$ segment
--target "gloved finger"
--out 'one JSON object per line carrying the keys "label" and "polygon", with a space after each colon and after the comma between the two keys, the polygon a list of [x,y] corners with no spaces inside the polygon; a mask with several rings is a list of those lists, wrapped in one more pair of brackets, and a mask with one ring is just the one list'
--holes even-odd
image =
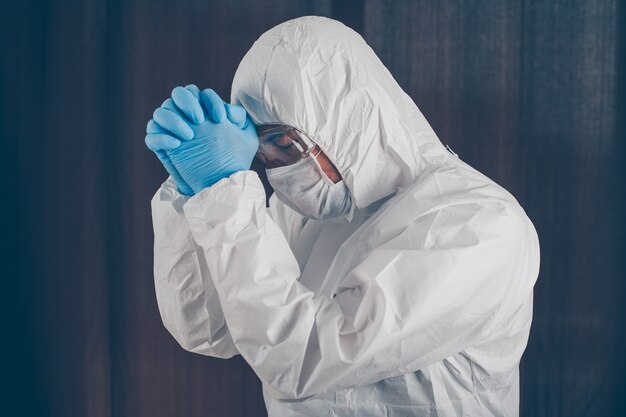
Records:
{"label": "gloved finger", "polygon": [[169,132],[163,128],[157,123],[153,120],[155,119],[150,119],[147,124],[146,129],[146,133],[150,134],[153,133],[161,133],[168,134]]}
{"label": "gloved finger", "polygon": [[223,101],[215,91],[211,89],[204,89],[201,94],[201,99],[206,108],[210,118],[215,123],[219,123],[225,118],[226,114]]}
{"label": "gloved finger", "polygon": [[153,119],[163,128],[170,132],[178,138],[185,140],[190,140],[194,137],[194,132],[185,120],[181,116],[170,110],[161,107],[156,109],[153,115]]}
{"label": "gloved finger", "polygon": [[226,114],[229,120],[234,124],[243,129],[245,127],[247,119],[247,114],[245,110],[242,106],[226,103],[225,106]]}
{"label": "gloved finger", "polygon": [[[164,128],[159,125],[154,119],[150,119],[147,124],[146,127],[146,133],[150,134],[151,133],[161,133],[170,135],[170,132],[168,131]],[[174,107],[176,112],[180,112],[172,102],[171,106]],[[161,107],[166,106],[167,104],[167,100],[163,103]],[[171,99],[167,99],[170,100],[171,102]]]}
{"label": "gloved finger", "polygon": [[195,85],[194,84],[190,84],[184,87],[191,92],[199,101],[200,98],[200,92],[199,88]]}
{"label": "gloved finger", "polygon": [[173,178],[180,192],[187,195],[193,195],[193,191],[189,185],[184,181],[178,171],[165,151],[161,150],[155,152],[157,156],[167,171]]}
{"label": "gloved finger", "polygon": [[169,135],[165,134],[146,134],[145,141],[146,145],[151,151],[156,152],[162,150],[169,150],[177,148],[181,142],[177,139]]}
{"label": "gloved finger", "polygon": [[177,107],[186,115],[189,120],[196,124],[204,123],[204,112],[199,101],[191,91],[183,87],[176,87],[172,92],[172,98]]}
{"label": "gloved finger", "polygon": [[171,98],[167,98],[162,104],[161,107],[163,108],[171,111],[178,115],[184,121],[188,124],[187,121],[187,117],[178,107]]}
{"label": "gloved finger", "polygon": [[165,109],[169,110],[180,116],[180,117],[184,119],[185,117],[184,113],[180,110],[171,98],[167,98],[162,104],[161,107]]}

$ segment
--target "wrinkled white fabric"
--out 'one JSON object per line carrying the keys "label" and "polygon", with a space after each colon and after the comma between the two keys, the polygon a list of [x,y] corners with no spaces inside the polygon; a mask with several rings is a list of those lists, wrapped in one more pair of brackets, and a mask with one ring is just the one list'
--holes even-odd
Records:
{"label": "wrinkled white fabric", "polygon": [[165,326],[186,350],[223,358],[241,354],[260,378],[270,417],[303,416],[518,416],[519,362],[526,345],[532,317],[532,291],[539,267],[539,245],[534,227],[516,200],[507,191],[445,150],[421,113],[358,34],[338,22],[320,17],[303,17],[286,22],[261,35],[243,59],[234,78],[231,101],[243,105],[257,123],[280,122],[297,127],[311,136],[339,169],[355,202],[351,215],[324,221],[307,220],[273,196],[266,210],[265,192],[257,174],[251,171],[238,172],[190,198],[179,195],[171,181],[165,183],[152,200],[155,237],[155,275],[158,301]]}

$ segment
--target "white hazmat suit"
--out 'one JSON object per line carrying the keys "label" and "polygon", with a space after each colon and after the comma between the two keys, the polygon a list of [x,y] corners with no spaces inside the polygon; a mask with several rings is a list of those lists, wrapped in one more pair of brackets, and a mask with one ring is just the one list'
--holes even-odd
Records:
{"label": "white hazmat suit", "polygon": [[233,81],[231,102],[241,104],[256,123],[280,122],[298,128],[315,140],[338,169],[351,192],[353,206],[347,216],[319,221],[303,218],[273,195],[266,209],[265,191],[255,171],[242,171],[230,176],[190,198],[179,193],[171,179],[164,183],[152,200],[155,241],[154,265],[156,292],[163,323],[184,349],[225,359],[240,353],[261,380],[269,417],[306,416],[517,416],[519,412],[519,362],[527,343],[532,315],[533,286],[539,271],[539,243],[532,223],[510,193],[447,151],[410,97],[405,94],[365,41],[355,32],[337,21],[319,17],[303,17],[280,24],[262,35],[243,58]]}

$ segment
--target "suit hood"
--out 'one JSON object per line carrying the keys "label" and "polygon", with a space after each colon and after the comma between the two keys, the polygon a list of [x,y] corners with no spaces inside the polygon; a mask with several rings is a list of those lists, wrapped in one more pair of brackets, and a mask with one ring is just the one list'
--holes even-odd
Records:
{"label": "suit hood", "polygon": [[235,74],[231,91],[231,103],[242,105],[256,124],[277,122],[293,126],[308,134],[323,150],[341,173],[357,208],[362,208],[416,182],[421,174],[431,166],[443,163],[448,155],[435,133],[412,99],[404,92],[374,52],[358,33],[339,22],[325,17],[307,16],[287,21],[272,28],[260,36],[243,58]]}

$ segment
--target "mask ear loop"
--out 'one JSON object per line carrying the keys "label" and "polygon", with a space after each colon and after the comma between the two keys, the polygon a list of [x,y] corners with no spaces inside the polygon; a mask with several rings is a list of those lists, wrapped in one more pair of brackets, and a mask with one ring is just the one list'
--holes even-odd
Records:
{"label": "mask ear loop", "polygon": [[[312,149],[311,148],[310,156],[312,157],[316,164],[319,170],[323,180],[325,184],[331,187],[335,186],[335,185],[340,183],[341,181],[334,183],[328,176],[320,164],[317,157],[322,151],[320,147],[319,147],[316,143]],[[316,148],[317,152],[315,153]]]}
{"label": "mask ear loop", "polygon": [[310,152],[314,152],[317,148],[318,152],[316,153],[311,153],[311,154],[315,159],[321,153],[321,149],[316,143]]}
{"label": "mask ear loop", "polygon": [[335,184],[328,176],[320,164],[317,158],[322,151],[321,147],[316,143],[305,133],[295,128],[294,128],[299,134],[300,139],[307,145],[307,157],[311,157],[314,161],[318,168],[320,172],[322,179],[327,186],[332,187],[342,183],[343,179],[342,179]]}
{"label": "mask ear loop", "polygon": [[296,129],[295,130],[300,133],[299,138],[307,145],[307,149],[306,156],[312,158],[317,166],[323,181],[330,186],[335,185],[332,181],[326,174],[319,163],[317,157],[322,151],[320,147],[305,134]]}
{"label": "mask ear loop", "polygon": [[[343,187],[348,188],[344,181],[343,174],[341,180],[335,183],[329,178],[319,163],[317,157],[322,151],[321,147],[316,143],[305,133],[295,128],[294,129],[301,134],[300,135],[301,140],[307,145],[308,154],[315,162],[320,172],[322,179],[327,186],[332,187]],[[356,208],[356,206],[349,190],[350,196],[350,207],[349,212],[344,215],[345,219],[350,222],[353,218]],[[317,153],[315,151],[317,147]]]}

